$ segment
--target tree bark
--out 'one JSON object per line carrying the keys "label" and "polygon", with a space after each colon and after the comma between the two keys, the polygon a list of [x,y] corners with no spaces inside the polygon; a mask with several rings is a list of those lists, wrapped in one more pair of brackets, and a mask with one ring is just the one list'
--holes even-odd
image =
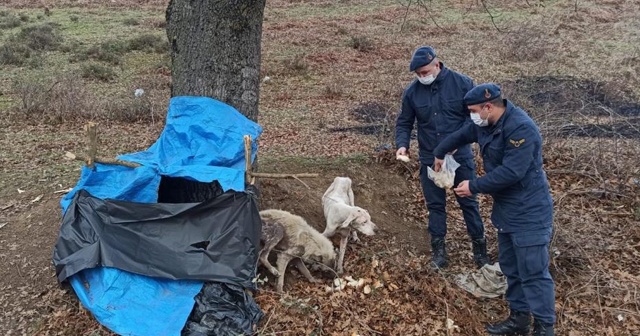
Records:
{"label": "tree bark", "polygon": [[193,95],[210,97],[229,104],[253,121],[257,121],[259,96],[262,26],[265,0],[171,0],[166,10],[167,34],[171,47],[172,67],[172,81],[171,96]]}
{"label": "tree bark", "polygon": [[[262,28],[265,0],[170,0],[166,13],[166,30],[168,39],[171,46],[172,74],[171,96],[204,96],[213,98],[232,106],[251,120],[257,122],[259,96]],[[159,202],[201,202],[207,199],[218,196],[221,192],[219,182],[205,183],[179,178],[171,178],[163,176],[159,192]]]}

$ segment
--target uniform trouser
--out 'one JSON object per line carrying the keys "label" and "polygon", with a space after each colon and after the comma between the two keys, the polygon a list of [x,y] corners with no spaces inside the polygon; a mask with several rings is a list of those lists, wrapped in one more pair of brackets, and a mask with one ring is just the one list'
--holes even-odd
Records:
{"label": "uniform trouser", "polygon": [[548,249],[551,236],[551,228],[540,230],[498,234],[499,263],[502,273],[506,276],[508,287],[506,293],[506,298],[512,310],[523,312],[531,312],[534,317],[542,322],[549,324],[555,324],[555,301],[554,282],[549,272],[549,258]]}
{"label": "uniform trouser", "polygon": [[[428,229],[432,238],[444,238],[447,232],[446,215],[446,191],[440,187],[436,186],[434,182],[428,178],[428,174],[427,165],[422,164],[420,170],[420,175],[423,192],[429,213],[429,218]],[[475,195],[471,197],[456,197],[462,211],[468,234],[472,239],[484,237],[484,228],[479,211],[477,199]],[[455,178],[454,187],[464,180],[471,180],[475,178],[475,164],[472,158],[459,163],[460,167],[455,172]]]}

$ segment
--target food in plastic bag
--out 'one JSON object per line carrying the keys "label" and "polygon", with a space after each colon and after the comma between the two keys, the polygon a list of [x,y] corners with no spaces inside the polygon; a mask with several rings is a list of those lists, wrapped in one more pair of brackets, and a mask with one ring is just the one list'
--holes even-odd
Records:
{"label": "food in plastic bag", "polygon": [[439,187],[445,189],[449,189],[453,187],[455,178],[455,170],[461,165],[456,162],[452,155],[447,154],[445,157],[444,162],[441,168],[440,172],[435,172],[431,167],[427,167],[428,171],[428,178],[432,180]]}

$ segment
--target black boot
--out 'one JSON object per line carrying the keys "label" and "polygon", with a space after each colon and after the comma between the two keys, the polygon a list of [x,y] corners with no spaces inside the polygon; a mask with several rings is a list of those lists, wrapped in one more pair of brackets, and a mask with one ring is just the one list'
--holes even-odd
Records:
{"label": "black boot", "polygon": [[448,265],[447,255],[446,251],[445,242],[444,238],[434,238],[431,240],[432,252],[432,268],[446,268]]}
{"label": "black boot", "polygon": [[486,240],[483,236],[482,238],[474,239],[472,241],[473,260],[478,268],[482,267],[486,264],[491,264],[491,261],[487,254],[487,247]]}
{"label": "black boot", "polygon": [[534,325],[533,336],[554,336],[554,326],[551,324],[545,324],[542,322],[534,319]]}
{"label": "black boot", "polygon": [[526,336],[529,334],[530,326],[530,313],[526,312],[520,312],[511,310],[509,317],[505,320],[501,322],[494,324],[488,324],[486,327],[487,332],[491,335],[516,336]]}

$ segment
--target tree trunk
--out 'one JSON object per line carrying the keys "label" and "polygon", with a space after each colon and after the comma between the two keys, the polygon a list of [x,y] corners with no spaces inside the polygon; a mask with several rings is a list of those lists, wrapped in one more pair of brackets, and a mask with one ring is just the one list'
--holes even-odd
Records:
{"label": "tree trunk", "polygon": [[[262,26],[265,0],[170,0],[166,13],[167,35],[171,46],[172,72],[171,96],[205,96],[213,98],[232,106],[253,121],[257,121],[259,96]],[[211,183],[204,183],[178,178],[162,177],[159,201],[172,202],[200,202],[220,194],[220,185],[215,181]]]}
{"label": "tree trunk", "polygon": [[172,80],[171,97],[187,95],[212,97],[232,106],[253,121],[257,121],[259,95],[262,27],[265,0],[171,0],[166,10],[167,34],[171,47],[172,67]]}

